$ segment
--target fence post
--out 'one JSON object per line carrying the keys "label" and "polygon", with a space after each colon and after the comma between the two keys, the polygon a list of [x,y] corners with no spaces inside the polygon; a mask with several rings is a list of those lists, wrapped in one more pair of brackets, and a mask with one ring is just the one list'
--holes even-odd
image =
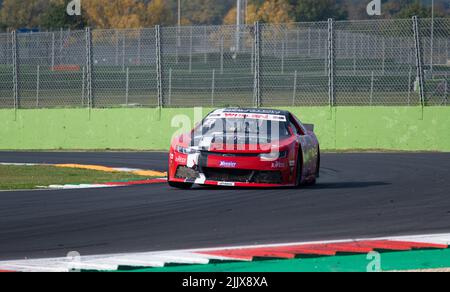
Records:
{"label": "fence post", "polygon": [[55,33],[52,33],[52,50],[51,55],[52,53],[51,60],[51,66],[52,66],[51,70],[53,71],[55,66]]}
{"label": "fence post", "polygon": [[224,39],[222,35],[221,37],[220,52],[221,56],[220,60],[221,74],[225,73],[224,72]]}
{"label": "fence post", "polygon": [[126,47],[125,32],[122,32],[122,72],[125,72],[125,65],[126,57],[126,53],[125,51]]}
{"label": "fence post", "polygon": [[318,32],[318,50],[317,48],[318,54],[318,58],[320,59],[322,55],[321,49],[322,43],[321,29],[319,27]]}
{"label": "fence post", "polygon": [[412,82],[412,66],[411,66],[409,71],[408,80],[408,107],[410,104],[411,98]]}
{"label": "fence post", "polygon": [[84,107],[85,97],[85,89],[86,87],[85,82],[86,78],[85,80],[86,74],[86,68],[84,65],[82,68],[82,88],[81,97],[82,103],[82,107]]}
{"label": "fence post", "polygon": [[260,72],[260,63],[261,45],[260,26],[259,22],[255,22],[254,27],[255,34],[254,39],[254,48],[255,46],[254,55],[254,88],[253,92],[254,106],[258,108],[259,107],[261,106],[261,102],[260,77],[261,79]]}
{"label": "fence post", "polygon": [[[434,14],[433,17],[431,19],[431,30],[430,35],[431,33],[430,40],[430,69],[431,79],[433,79],[434,63],[434,24]],[[434,6],[432,9],[434,13]]]}
{"label": "fence post", "polygon": [[126,81],[125,92],[126,90],[125,99],[125,103],[127,107],[129,103],[129,67],[127,67],[126,70]]}
{"label": "fence post", "polygon": [[161,40],[160,27],[158,24],[155,28],[156,38],[156,58],[157,88],[158,108],[162,108],[163,106],[163,98],[162,77],[162,72],[161,51]]}
{"label": "fence post", "polygon": [[444,99],[445,105],[447,105],[449,97],[449,90],[448,73],[446,73],[445,76],[445,94]]}
{"label": "fence post", "polygon": [[297,84],[298,72],[296,69],[294,75],[294,80],[293,93],[292,106],[295,106],[295,102],[297,93]]}
{"label": "fence post", "polygon": [[370,95],[370,103],[371,107],[373,105],[373,101],[374,87],[374,71],[372,71],[371,76],[371,80]]}
{"label": "fence post", "polygon": [[383,36],[382,52],[383,55],[382,56],[383,60],[382,58],[382,72],[384,76],[386,71],[386,69],[385,71],[386,65],[386,41],[384,37]]}
{"label": "fence post", "polygon": [[86,97],[88,104],[89,109],[93,108],[94,107],[94,103],[93,90],[92,91],[93,85],[93,76],[92,57],[93,59],[92,52],[92,33],[90,28],[88,27],[85,32],[86,36],[86,87],[87,93]]}
{"label": "fence post", "polygon": [[423,56],[421,46],[421,42],[419,26],[419,21],[417,16],[413,16],[413,27],[415,43],[416,63],[417,72],[417,76],[419,83],[419,90],[420,100],[422,107],[425,106],[425,98],[424,81],[423,60]]}
{"label": "fence post", "polygon": [[212,74],[212,78],[211,95],[211,106],[214,107],[215,90],[215,75],[216,71],[217,70],[213,69]]}
{"label": "fence post", "polygon": [[63,62],[62,61],[63,43],[63,28],[60,29],[60,30],[59,51],[59,64],[60,66]]}
{"label": "fence post", "polygon": [[189,73],[192,73],[192,66],[193,50],[193,26],[191,26],[190,29],[190,41],[189,58]]}
{"label": "fence post", "polygon": [[18,72],[19,70],[18,65],[19,67],[18,60],[18,50],[17,37],[17,33],[14,29],[11,34],[12,38],[12,54],[13,74],[13,89],[14,105],[14,109],[18,109],[20,107],[19,92],[19,79]]}
{"label": "fence post", "polygon": [[328,19],[328,67],[329,89],[329,104],[331,107],[335,106],[335,48],[334,25],[334,20],[332,19]]}
{"label": "fence post", "polygon": [[115,29],[115,65],[118,66],[119,66],[119,40],[120,42],[119,37],[120,39],[119,33],[117,29]]}
{"label": "fence post", "polygon": [[139,28],[138,31],[139,32],[138,35],[138,40],[137,51],[138,49],[137,56],[138,54],[137,59],[137,64],[140,65],[141,65],[141,59],[142,43],[142,28]]}
{"label": "fence post", "polygon": [[208,58],[208,49],[207,51],[208,45],[208,43],[207,28],[205,24],[204,29],[204,47],[203,45],[204,49],[204,64],[207,64]]}
{"label": "fence post", "polygon": [[311,57],[311,27],[309,27],[308,30],[308,57]]}
{"label": "fence post", "polygon": [[282,42],[281,55],[281,74],[284,74],[284,70],[285,58],[285,41],[283,38]]}
{"label": "fence post", "polygon": [[357,63],[356,50],[356,36],[354,33],[352,36],[353,53],[353,75],[356,76]]}
{"label": "fence post", "polygon": [[39,106],[39,101],[40,85],[40,67],[38,64],[37,68],[36,79],[36,108],[40,107]]}
{"label": "fence post", "polygon": [[171,106],[172,92],[172,68],[170,68],[169,71],[169,83],[168,88],[169,86],[168,91],[168,105]]}

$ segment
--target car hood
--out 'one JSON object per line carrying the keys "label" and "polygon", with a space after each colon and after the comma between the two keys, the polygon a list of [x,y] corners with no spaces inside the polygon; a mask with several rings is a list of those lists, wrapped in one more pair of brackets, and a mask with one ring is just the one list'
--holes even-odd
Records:
{"label": "car hood", "polygon": [[222,135],[211,135],[195,136],[190,133],[189,134],[185,134],[178,137],[173,141],[172,145],[187,147],[201,151],[206,151],[222,153],[268,153],[277,150],[282,150],[290,146],[295,141],[295,137],[287,137],[283,139],[271,141],[264,140],[258,140],[257,135],[247,135],[247,137],[240,135],[226,135],[225,137]]}

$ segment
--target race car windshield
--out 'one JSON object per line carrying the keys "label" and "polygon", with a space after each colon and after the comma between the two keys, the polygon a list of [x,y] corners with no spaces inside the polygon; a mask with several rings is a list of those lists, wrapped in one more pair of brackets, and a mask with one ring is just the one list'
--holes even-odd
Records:
{"label": "race car windshield", "polygon": [[200,126],[202,136],[224,136],[247,137],[252,140],[256,138],[259,142],[268,141],[281,140],[290,136],[290,131],[289,133],[287,122],[283,121],[261,119],[245,118],[206,118]]}

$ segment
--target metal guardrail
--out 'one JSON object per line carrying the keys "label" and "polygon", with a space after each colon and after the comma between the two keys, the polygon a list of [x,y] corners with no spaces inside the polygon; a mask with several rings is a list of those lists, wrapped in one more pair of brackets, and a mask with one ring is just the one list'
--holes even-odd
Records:
{"label": "metal guardrail", "polygon": [[157,27],[144,29],[65,31],[30,33],[0,33],[0,108],[107,107],[132,107],[249,106],[272,107],[278,106],[355,105],[449,105],[450,41],[450,18],[434,19],[414,19],[359,21],[335,21],[307,23],[261,24],[234,26],[205,26]]}

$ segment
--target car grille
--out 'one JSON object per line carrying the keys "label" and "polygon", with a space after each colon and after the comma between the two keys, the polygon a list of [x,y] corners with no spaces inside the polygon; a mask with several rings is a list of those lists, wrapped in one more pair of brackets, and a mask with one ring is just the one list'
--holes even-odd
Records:
{"label": "car grille", "polygon": [[194,180],[198,178],[199,178],[199,172],[191,168],[190,168],[183,166],[179,166],[177,169],[175,176],[175,178],[180,179],[185,179]]}
{"label": "car grille", "polygon": [[281,172],[277,171],[264,171],[250,170],[230,169],[208,168],[203,168],[202,170],[205,175],[207,180],[218,181],[252,183],[280,184],[282,183],[282,176]]}

